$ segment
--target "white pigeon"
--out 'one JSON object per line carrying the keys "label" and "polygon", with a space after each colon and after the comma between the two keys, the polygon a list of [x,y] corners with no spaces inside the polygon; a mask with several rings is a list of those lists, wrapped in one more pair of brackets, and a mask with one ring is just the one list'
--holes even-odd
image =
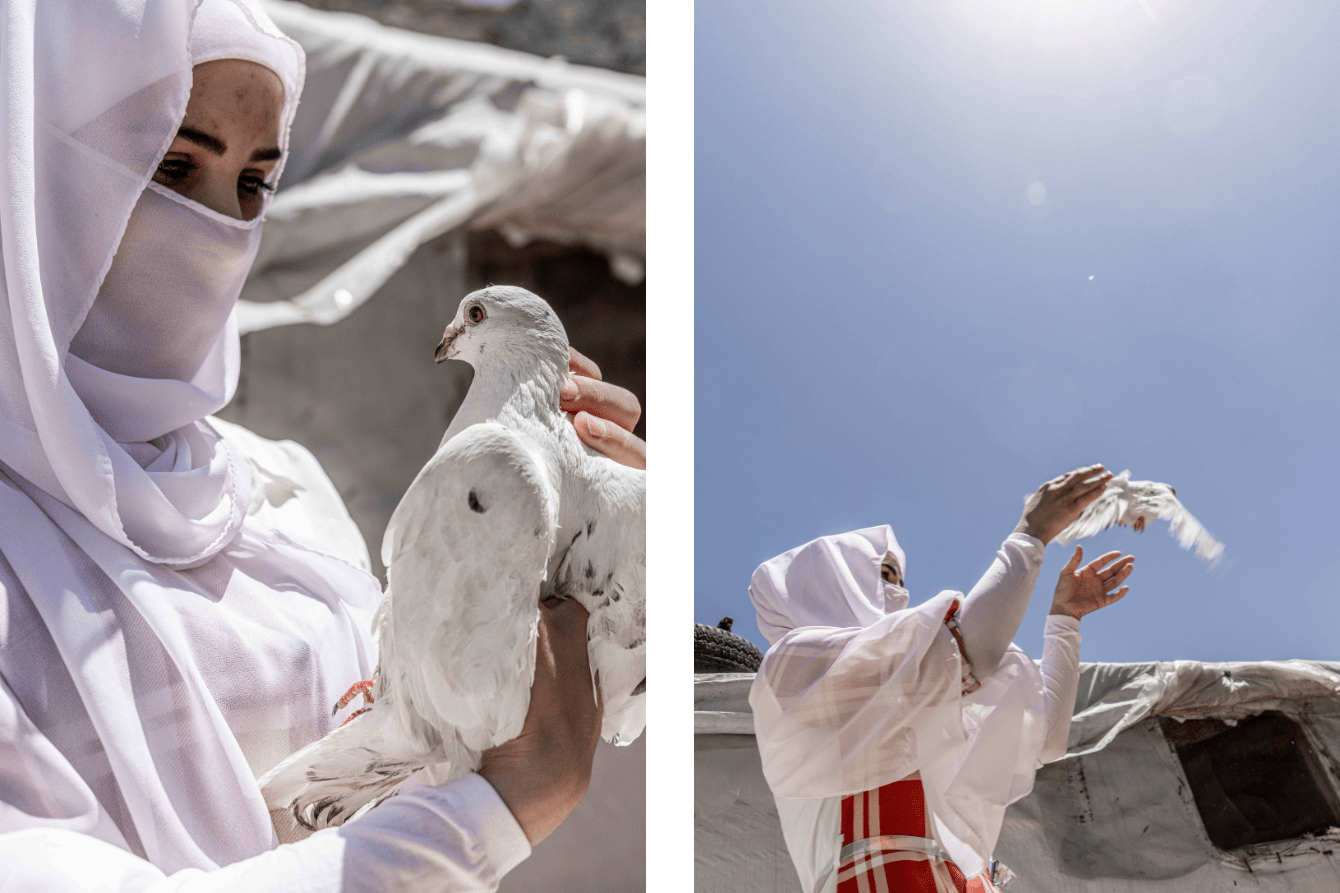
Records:
{"label": "white pigeon", "polygon": [[381,653],[369,710],[285,760],[259,780],[269,809],[287,812],[308,830],[339,824],[397,792],[417,772],[416,781],[446,782],[478,767],[480,752],[518,736],[527,712],[534,671],[539,603],[547,597],[575,598],[589,611],[588,648],[604,701],[603,738],[618,744],[630,744],[645,727],[645,472],[622,466],[584,446],[560,406],[559,390],[568,374],[569,349],[563,326],[546,302],[520,287],[492,286],[465,296],[436,353],[436,360],[460,359],[474,366],[474,379],[437,452],[417,476],[393,514],[382,545],[389,583],[375,622]]}
{"label": "white pigeon", "polygon": [[1184,550],[1194,547],[1197,555],[1213,572],[1222,561],[1224,546],[1207,531],[1184,507],[1177,498],[1175,489],[1164,483],[1129,480],[1130,471],[1125,470],[1108,482],[1102,495],[1084,509],[1078,518],[1054,539],[1060,546],[1096,534],[1114,525],[1128,526],[1141,533],[1148,522],[1155,519],[1170,520],[1170,533]]}

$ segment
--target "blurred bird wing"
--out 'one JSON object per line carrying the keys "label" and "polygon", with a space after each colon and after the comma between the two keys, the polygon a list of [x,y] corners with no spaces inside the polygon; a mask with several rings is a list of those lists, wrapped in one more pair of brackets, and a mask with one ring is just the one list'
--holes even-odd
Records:
{"label": "blurred bird wing", "polygon": [[384,544],[389,587],[395,596],[381,623],[381,677],[399,703],[433,727],[453,726],[468,747],[481,750],[517,736],[524,722],[534,670],[539,593],[556,532],[558,499],[540,457],[520,435],[500,424],[472,425],[443,445],[416,478],[395,511]]}
{"label": "blurred bird wing", "polygon": [[1204,527],[1180,502],[1174,494],[1170,493],[1161,494],[1154,500],[1158,518],[1170,521],[1169,533],[1183,549],[1195,549],[1196,555],[1214,571],[1222,559],[1224,548],[1223,544],[1210,534]]}
{"label": "blurred bird wing", "polygon": [[1083,510],[1079,517],[1062,531],[1054,541],[1060,545],[1065,545],[1076,540],[1092,536],[1112,526],[1122,520],[1130,504],[1130,496],[1115,480],[1109,483],[1103,494]]}

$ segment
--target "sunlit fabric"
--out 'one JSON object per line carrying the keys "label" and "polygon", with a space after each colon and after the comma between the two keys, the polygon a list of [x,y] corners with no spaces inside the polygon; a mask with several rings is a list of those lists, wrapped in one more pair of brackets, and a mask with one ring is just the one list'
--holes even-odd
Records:
{"label": "sunlit fabric", "polygon": [[[993,672],[977,672],[981,688],[965,694],[962,685],[963,657],[944,621],[951,606],[965,596],[948,590],[911,609],[878,574],[893,537],[887,526],[821,538],[761,565],[750,588],[763,628],[765,610],[780,629],[786,611],[807,621],[779,637],[766,654],[749,695],[763,770],[777,800],[786,838],[805,890],[813,890],[837,858],[837,803],[843,796],[871,790],[920,772],[936,838],[969,877],[980,872],[990,855],[1007,805],[1028,793],[1043,750],[1063,752],[1078,658],[1078,620],[1048,617],[1043,668],[1013,645]],[[1013,533],[983,580],[993,588],[1031,588],[1043,556],[1040,542]],[[874,616],[887,597],[891,610],[860,626],[850,622],[858,612]]]}
{"label": "sunlit fabric", "polygon": [[[259,221],[210,235],[205,232],[213,211],[147,190],[154,172],[185,112],[194,64],[226,57],[251,59],[276,71],[284,88],[279,147],[284,148],[303,80],[303,53],[258,11],[240,2],[209,0],[196,16],[196,3],[148,2],[138,13],[126,4],[40,3],[32,10],[7,6],[7,35],[30,53],[5,53],[5,78],[9,88],[4,127],[6,204],[3,213],[4,296],[0,318],[0,463],[90,521],[97,529],[150,562],[178,568],[201,564],[222,549],[240,530],[252,489],[246,464],[202,418],[225,404],[237,385],[239,346],[232,310],[259,233]],[[179,272],[152,278],[119,253],[122,247],[154,253],[136,262],[171,264],[195,248],[195,282]],[[217,292],[180,335],[174,325],[190,312],[181,298],[203,279]],[[67,362],[71,344],[87,321],[93,330],[81,333],[88,363]],[[137,337],[129,331],[146,317],[158,321]],[[233,234],[245,234],[246,246],[220,247]]]}
{"label": "sunlit fabric", "polygon": [[[377,664],[369,623],[381,594],[367,552],[335,489],[310,453],[294,444],[270,442],[208,416],[228,401],[237,382],[238,340],[233,309],[261,224],[227,220],[149,182],[183,117],[195,63],[238,57],[270,67],[282,81],[281,149],[303,84],[303,53],[249,0],[148,0],[138,3],[46,1],[5,4],[3,163],[3,290],[0,294],[0,862],[0,888],[30,890],[344,890],[430,872],[457,889],[488,888],[530,851],[522,831],[491,787],[476,776],[449,787],[411,792],[375,820],[341,835],[282,849],[254,777],[334,725],[330,706],[352,682],[369,677]],[[359,877],[344,876],[345,859],[357,860]],[[68,350],[80,332],[82,360]]]}

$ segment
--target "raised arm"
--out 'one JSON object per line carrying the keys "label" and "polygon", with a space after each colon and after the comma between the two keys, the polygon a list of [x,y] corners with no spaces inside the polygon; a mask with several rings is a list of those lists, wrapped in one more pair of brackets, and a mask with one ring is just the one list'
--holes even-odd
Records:
{"label": "raised arm", "polygon": [[1024,617],[1043,557],[1044,546],[1077,518],[1084,508],[1101,494],[1112,476],[1099,464],[1075,470],[1045,483],[1027,500],[1020,522],[1002,546],[996,560],[966,598],[959,620],[967,658],[978,678],[989,675],[999,664]]}
{"label": "raised arm", "polygon": [[1119,557],[1120,552],[1110,552],[1081,567],[1083,552],[1079,546],[1060,574],[1045,629],[1041,671],[1043,676],[1047,733],[1039,759],[1040,764],[1064,757],[1077,688],[1077,676],[1080,651],[1080,617],[1120,600],[1130,589],[1122,585],[1133,570],[1134,556]]}

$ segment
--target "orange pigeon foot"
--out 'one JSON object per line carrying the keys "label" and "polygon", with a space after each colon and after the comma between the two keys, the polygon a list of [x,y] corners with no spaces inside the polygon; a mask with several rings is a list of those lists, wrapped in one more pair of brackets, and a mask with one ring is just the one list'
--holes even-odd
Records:
{"label": "orange pigeon foot", "polygon": [[[336,703],[332,713],[332,717],[345,707],[356,697],[361,695],[367,705],[373,704],[374,700],[371,691],[376,679],[375,675],[373,679],[356,682],[348,690]],[[369,708],[364,707],[360,712]]]}

